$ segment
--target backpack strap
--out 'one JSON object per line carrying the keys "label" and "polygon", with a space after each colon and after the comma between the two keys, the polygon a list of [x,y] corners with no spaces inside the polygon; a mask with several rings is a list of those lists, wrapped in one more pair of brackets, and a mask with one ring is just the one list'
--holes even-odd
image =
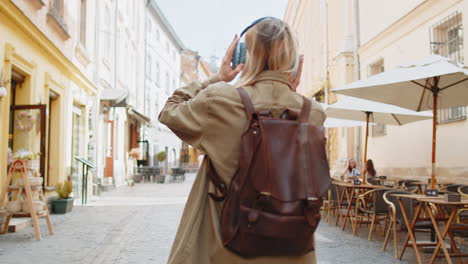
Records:
{"label": "backpack strap", "polygon": [[251,100],[249,96],[245,90],[241,87],[239,88],[237,88],[238,93],[239,93],[245,108],[245,111],[247,115],[247,118],[250,120],[252,116],[255,112],[255,109]]}
{"label": "backpack strap", "polygon": [[305,97],[303,95],[303,105],[300,113],[299,120],[300,122],[304,123],[308,122],[311,109],[311,101]]}
{"label": "backpack strap", "polygon": [[218,195],[214,193],[208,192],[209,196],[215,201],[223,201],[225,198],[227,194],[227,187],[223,180],[220,178],[215,169],[212,162],[211,161],[208,156],[205,155],[206,162],[208,163],[208,167],[207,176],[208,178],[221,193],[221,195]]}

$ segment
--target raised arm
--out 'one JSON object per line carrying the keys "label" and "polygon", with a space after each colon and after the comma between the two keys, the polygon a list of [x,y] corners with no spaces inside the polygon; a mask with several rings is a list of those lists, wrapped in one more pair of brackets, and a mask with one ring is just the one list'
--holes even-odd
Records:
{"label": "raised arm", "polygon": [[159,121],[167,126],[183,141],[197,148],[202,148],[202,144],[204,125],[208,116],[208,98],[207,93],[202,90],[209,85],[220,81],[218,75],[215,75],[203,82],[193,82],[188,85],[178,89],[170,96],[159,115]]}

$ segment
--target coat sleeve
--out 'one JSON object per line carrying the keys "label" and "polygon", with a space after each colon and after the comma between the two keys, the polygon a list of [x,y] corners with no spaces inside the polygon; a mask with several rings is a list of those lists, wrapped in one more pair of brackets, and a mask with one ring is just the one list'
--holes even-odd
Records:
{"label": "coat sleeve", "polygon": [[159,115],[159,121],[170,129],[183,141],[199,149],[204,150],[202,145],[204,132],[208,117],[208,105],[209,97],[207,91],[202,90],[209,85],[220,81],[218,75],[215,75],[201,83],[197,81],[193,82],[188,85],[178,89],[169,97],[165,105]]}

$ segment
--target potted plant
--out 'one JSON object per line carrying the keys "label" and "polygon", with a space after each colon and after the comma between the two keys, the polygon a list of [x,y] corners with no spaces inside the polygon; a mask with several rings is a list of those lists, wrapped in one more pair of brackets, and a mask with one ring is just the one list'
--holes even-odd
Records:
{"label": "potted plant", "polygon": [[73,197],[69,197],[72,192],[73,188],[71,180],[67,179],[65,182],[57,184],[56,188],[55,190],[59,197],[58,199],[52,201],[52,203],[53,213],[58,214],[63,214],[67,213],[71,211],[73,207]]}
{"label": "potted plant", "polygon": [[157,153],[156,157],[159,162],[162,162],[166,160],[167,156],[166,152],[164,151],[160,151],[162,152]]}
{"label": "potted plant", "polygon": [[39,160],[41,153],[35,153],[31,151],[21,149],[14,153],[12,159],[15,160],[22,160],[25,165],[27,169],[38,170],[39,170]]}
{"label": "potted plant", "polygon": [[[156,159],[160,162],[162,162],[166,160],[167,158],[167,153],[164,151],[162,151],[156,154]],[[165,179],[165,176],[161,169],[159,171],[159,175],[156,176],[156,181],[159,183],[164,183]]]}

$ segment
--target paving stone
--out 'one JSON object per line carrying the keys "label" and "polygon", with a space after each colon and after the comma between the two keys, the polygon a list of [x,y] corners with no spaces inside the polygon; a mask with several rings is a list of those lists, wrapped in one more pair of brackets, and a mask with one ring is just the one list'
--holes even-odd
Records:
{"label": "paving stone", "polygon": [[[98,263],[110,264],[145,263],[166,263],[177,228],[194,176],[190,174],[184,183],[154,184],[148,183],[122,187],[93,200],[86,206],[76,206],[71,213],[64,215],[53,215],[52,218],[55,234],[49,236],[44,219],[40,219],[42,241],[35,241],[32,227],[28,227],[20,232],[0,235],[0,264],[13,264]],[[355,237],[349,228],[343,232],[333,224],[322,221],[316,233],[316,247],[318,263],[323,264],[360,263],[358,264],[397,263],[401,264],[415,263],[414,252],[408,247],[402,261],[393,258],[393,244],[390,244],[385,252],[381,250],[383,237],[376,235],[373,242],[367,240],[367,228],[362,227]],[[430,255],[421,252],[426,262]],[[443,259],[435,263],[446,263]]]}

